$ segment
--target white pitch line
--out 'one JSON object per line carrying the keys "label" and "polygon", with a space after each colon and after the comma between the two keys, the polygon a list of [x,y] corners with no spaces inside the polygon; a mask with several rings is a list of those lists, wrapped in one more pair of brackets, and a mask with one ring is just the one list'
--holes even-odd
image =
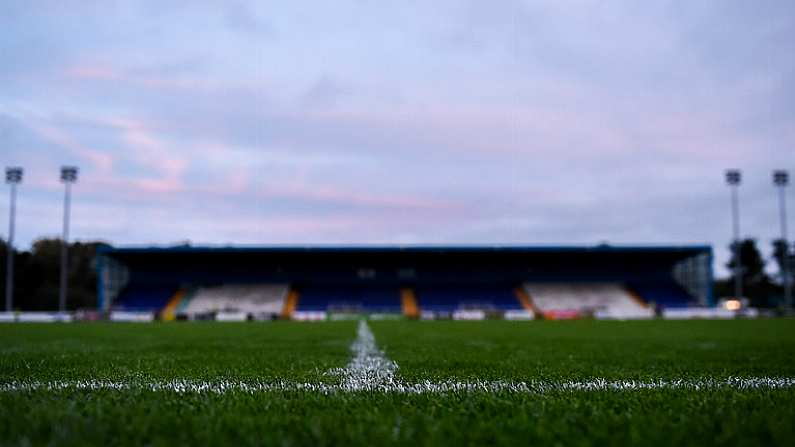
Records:
{"label": "white pitch line", "polygon": [[779,390],[795,388],[795,378],[745,377],[724,379],[679,379],[650,381],[594,379],[579,381],[528,381],[516,382],[494,381],[461,382],[455,381],[404,383],[400,382],[351,386],[347,384],[306,383],[285,381],[269,382],[174,380],[168,381],[150,381],[72,380],[48,381],[16,381],[0,383],[0,393],[11,393],[45,391],[141,391],[187,393],[223,394],[237,392],[250,394],[272,392],[315,392],[323,394],[362,392],[416,394],[493,393],[536,394],[592,392],[608,391],[613,392],[626,392],[642,390],[679,390],[698,391],[721,390]]}
{"label": "white pitch line", "polygon": [[373,334],[365,320],[360,320],[357,331],[357,338],[350,347],[353,357],[346,368],[331,370],[329,374],[342,376],[342,382],[339,386],[344,390],[349,391],[375,390],[385,388],[392,388],[400,385],[395,378],[395,372],[399,366],[391,360],[378,348]]}
{"label": "white pitch line", "polygon": [[582,380],[547,381],[539,380],[514,382],[502,381],[485,381],[463,382],[448,380],[438,382],[426,381],[415,383],[406,383],[396,377],[398,365],[387,357],[377,346],[374,335],[365,321],[361,320],[358,326],[357,337],[351,346],[352,358],[347,367],[330,370],[329,374],[341,377],[341,383],[337,384],[278,381],[271,382],[259,381],[250,382],[225,380],[213,381],[195,381],[187,379],[164,381],[148,381],[139,379],[130,381],[87,380],[33,381],[12,381],[0,384],[0,393],[47,391],[137,391],[222,394],[233,392],[254,394],[268,392],[309,392],[326,394],[356,392],[416,394],[434,393],[441,394],[468,393],[501,393],[544,394],[558,392],[592,392],[607,391],[620,392],[642,390],[679,390],[698,391],[728,389],[741,390],[775,390],[795,388],[795,378],[757,377],[732,377],[724,379],[703,378],[695,379],[621,380],[597,378]]}

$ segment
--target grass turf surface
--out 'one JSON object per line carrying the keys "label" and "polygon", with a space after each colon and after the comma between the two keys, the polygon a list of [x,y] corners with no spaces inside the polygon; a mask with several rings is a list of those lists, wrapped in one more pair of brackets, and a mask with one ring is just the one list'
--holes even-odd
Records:
{"label": "grass turf surface", "polygon": [[[406,394],[365,392],[325,394],[306,391],[214,394],[140,390],[39,390],[0,392],[0,443],[9,445],[48,444],[78,445],[203,444],[272,445],[470,444],[657,445],[791,445],[795,439],[795,389],[717,389],[706,390],[556,391],[541,394],[491,393]],[[795,377],[795,320],[758,320],[754,321],[530,322],[370,322],[378,344],[399,366],[398,377],[407,382],[426,380],[586,380],[592,378],[629,379],[759,377]],[[337,379],[325,373],[350,361],[348,347],[356,335],[354,322],[316,324],[145,324],[0,325],[0,383],[92,379],[135,381],[180,379],[330,382]]]}

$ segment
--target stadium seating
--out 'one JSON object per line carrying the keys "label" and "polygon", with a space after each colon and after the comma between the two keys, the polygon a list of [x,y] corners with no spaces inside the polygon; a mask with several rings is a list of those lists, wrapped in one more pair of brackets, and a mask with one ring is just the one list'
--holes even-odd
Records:
{"label": "stadium seating", "polygon": [[[375,285],[341,285],[323,284],[303,285],[291,294],[287,284],[230,284],[226,285],[178,288],[172,285],[130,284],[123,289],[113,307],[117,311],[159,311],[162,319],[187,318],[224,312],[239,312],[254,316],[271,315],[291,316],[292,311],[305,312],[316,311],[338,313],[393,313],[416,317],[425,312],[452,314],[457,311],[503,311],[524,310],[550,318],[570,318],[588,315],[604,318],[630,319],[652,317],[654,308],[645,303],[653,303],[664,308],[688,307],[693,300],[681,286],[671,281],[623,285],[619,283],[526,283],[517,290],[506,284],[465,284],[420,285],[412,289]],[[521,301],[520,296],[526,296],[526,304]]]}
{"label": "stadium seating", "polygon": [[517,298],[511,286],[470,284],[434,285],[420,286],[416,288],[416,294],[419,306],[422,311],[447,312],[453,312],[457,310],[509,310],[522,309],[522,305]]}
{"label": "stadium seating", "polygon": [[592,315],[603,318],[629,319],[634,318],[649,318],[653,316],[653,310],[641,302],[619,283],[525,283],[524,287],[536,307],[548,318],[569,318],[584,315]]}
{"label": "stadium seating", "polygon": [[222,312],[239,312],[253,315],[266,314],[278,314],[282,312],[284,302],[289,287],[285,284],[231,284],[208,287],[199,287],[187,294],[178,308],[177,313],[190,316]]}
{"label": "stadium seating", "polygon": [[328,285],[313,285],[298,288],[299,296],[296,311],[362,312],[379,313],[401,313],[402,309],[400,290],[396,287],[370,286]]}
{"label": "stadium seating", "polygon": [[175,285],[128,284],[120,293],[114,304],[114,308],[119,310],[140,311],[158,311],[165,307],[169,300],[174,296],[178,289]]}
{"label": "stadium seating", "polygon": [[684,288],[672,281],[667,282],[631,283],[630,287],[647,302],[652,303],[663,308],[669,308],[686,307],[693,304],[694,300]]}

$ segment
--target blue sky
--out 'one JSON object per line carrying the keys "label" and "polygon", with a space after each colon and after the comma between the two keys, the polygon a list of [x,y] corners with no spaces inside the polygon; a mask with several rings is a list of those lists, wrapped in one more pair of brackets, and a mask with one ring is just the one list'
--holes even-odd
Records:
{"label": "blue sky", "polygon": [[[722,264],[730,231],[729,194],[722,177],[725,167],[741,167],[746,175],[741,194],[743,234],[757,237],[766,251],[779,230],[771,169],[795,167],[795,3],[789,1],[430,1],[249,2],[245,1],[8,1],[0,20],[0,163],[27,168],[19,200],[19,244],[59,233],[62,194],[57,167],[72,163],[82,168],[74,199],[73,237],[85,240],[102,239],[116,244],[175,243],[396,243],[473,244],[712,243]],[[0,216],[6,216],[8,194],[1,194]]]}

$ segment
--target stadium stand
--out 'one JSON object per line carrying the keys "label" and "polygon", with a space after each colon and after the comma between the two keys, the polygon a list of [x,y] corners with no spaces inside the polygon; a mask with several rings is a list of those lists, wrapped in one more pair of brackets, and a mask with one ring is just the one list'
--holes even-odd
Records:
{"label": "stadium stand", "polygon": [[297,287],[299,297],[296,311],[319,311],[356,313],[360,312],[379,313],[402,313],[402,306],[399,288],[378,286],[325,284],[327,285],[308,285]]}
{"label": "stadium stand", "polygon": [[641,302],[631,293],[620,284],[614,283],[525,283],[524,288],[534,304],[546,318],[567,318],[579,315],[593,315],[605,318],[627,319],[634,318],[650,318],[654,316],[654,310],[649,308],[646,304]]}
{"label": "stadium stand", "polygon": [[458,310],[514,310],[523,308],[513,291],[513,287],[507,285],[477,284],[469,284],[463,283],[454,285],[423,285],[416,288],[418,303],[421,310],[439,312],[454,312]]}
{"label": "stadium stand", "polygon": [[288,292],[288,286],[284,284],[232,284],[206,287],[199,287],[191,294],[185,298],[177,313],[192,316],[222,312],[231,313],[237,312],[252,315],[261,315],[266,314],[277,315],[282,312],[286,296]]}
{"label": "stadium stand", "polygon": [[638,246],[618,247],[603,245],[587,247],[454,246],[374,247],[159,247],[99,248],[97,263],[98,311],[153,311],[166,321],[192,315],[242,311],[248,313],[264,312],[284,318],[319,319],[347,313],[378,313],[401,314],[413,318],[473,318],[483,312],[488,319],[509,314],[513,318],[597,316],[608,318],[638,318],[666,308],[713,307],[711,258],[710,246]]}

